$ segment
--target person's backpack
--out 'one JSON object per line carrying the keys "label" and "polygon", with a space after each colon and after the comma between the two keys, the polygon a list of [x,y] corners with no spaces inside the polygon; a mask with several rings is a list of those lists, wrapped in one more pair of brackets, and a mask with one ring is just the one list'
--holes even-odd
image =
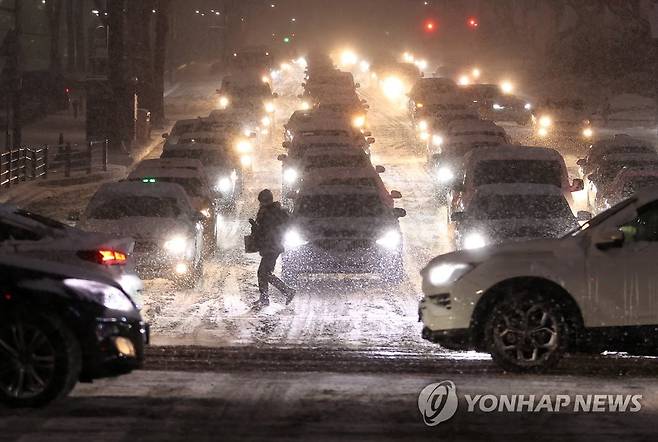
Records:
{"label": "person's backpack", "polygon": [[251,234],[244,236],[245,253],[258,253],[258,245],[257,232],[258,226],[254,219],[248,219],[251,226]]}

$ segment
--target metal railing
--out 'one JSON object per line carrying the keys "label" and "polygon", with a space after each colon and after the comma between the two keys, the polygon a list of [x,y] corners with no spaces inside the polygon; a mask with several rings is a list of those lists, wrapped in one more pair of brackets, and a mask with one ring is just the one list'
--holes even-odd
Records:
{"label": "metal railing", "polygon": [[53,146],[45,145],[41,147],[21,147],[0,153],[0,188],[8,188],[29,180],[45,179],[54,174],[65,177],[71,177],[73,173],[91,174],[95,170],[108,171],[108,140],[95,141],[82,145],[68,143]]}

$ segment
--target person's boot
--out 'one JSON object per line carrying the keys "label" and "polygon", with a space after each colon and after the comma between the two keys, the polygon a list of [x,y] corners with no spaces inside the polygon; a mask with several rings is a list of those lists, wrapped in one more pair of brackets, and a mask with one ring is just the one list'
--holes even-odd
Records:
{"label": "person's boot", "polygon": [[288,287],[284,293],[285,299],[286,300],[285,304],[288,305],[291,303],[295,296],[296,292],[296,290],[290,287]]}
{"label": "person's boot", "polygon": [[261,298],[254,303],[252,305],[252,310],[257,311],[261,310],[265,307],[269,306],[269,300],[270,299],[261,297]]}

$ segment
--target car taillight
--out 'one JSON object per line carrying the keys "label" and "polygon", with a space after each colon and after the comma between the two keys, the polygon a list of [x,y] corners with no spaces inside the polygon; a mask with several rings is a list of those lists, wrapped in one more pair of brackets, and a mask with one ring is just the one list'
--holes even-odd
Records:
{"label": "car taillight", "polygon": [[126,264],[127,259],[127,255],[124,253],[119,251],[107,249],[103,249],[95,251],[82,251],[78,252],[78,256],[83,259],[88,261],[95,262],[100,264],[109,265],[121,265]]}

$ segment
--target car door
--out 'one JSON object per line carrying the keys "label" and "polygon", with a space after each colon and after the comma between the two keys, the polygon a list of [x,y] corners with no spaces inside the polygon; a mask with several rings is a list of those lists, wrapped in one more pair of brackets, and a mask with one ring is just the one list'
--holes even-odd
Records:
{"label": "car door", "polygon": [[654,201],[639,208],[637,217],[631,222],[619,227],[625,233],[625,240],[622,249],[624,274],[627,278],[624,282],[624,292],[627,297],[625,304],[628,308],[627,316],[631,326],[636,325],[658,324],[658,201]]}
{"label": "car door", "polygon": [[658,201],[640,207],[635,218],[618,226],[624,234],[624,241],[613,246],[603,247],[593,241],[590,245],[587,261],[588,285],[587,302],[591,308],[597,326],[625,326],[658,324]]}

